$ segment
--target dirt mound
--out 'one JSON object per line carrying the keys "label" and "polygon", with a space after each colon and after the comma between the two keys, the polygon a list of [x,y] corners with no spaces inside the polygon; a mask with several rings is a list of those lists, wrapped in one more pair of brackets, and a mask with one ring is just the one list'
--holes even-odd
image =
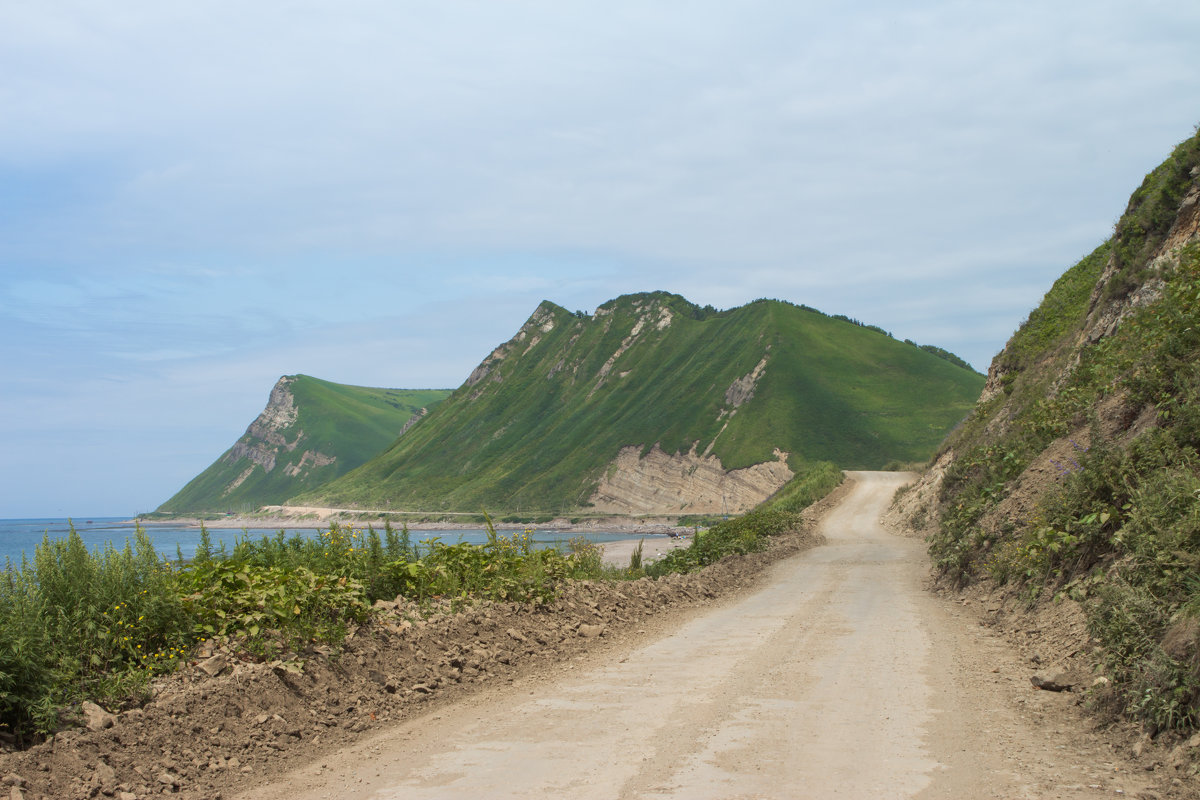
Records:
{"label": "dirt mound", "polygon": [[924,537],[936,530],[938,523],[938,497],[947,467],[953,461],[953,450],[941,454],[916,480],[900,489],[881,521],[887,528],[897,535],[913,537]]}
{"label": "dirt mound", "polygon": [[163,794],[192,798],[217,798],[252,787],[329,749],[343,746],[365,731],[377,729],[466,694],[490,682],[512,680],[517,674],[600,648],[679,614],[749,588],[767,565],[813,545],[819,537],[809,529],[774,538],[766,552],[728,558],[697,573],[626,582],[576,582],[551,607],[485,602],[461,609],[446,601],[431,613],[406,603],[380,603],[378,617],[352,633],[339,653],[320,648],[307,654],[303,669],[238,661],[228,653],[218,652],[155,684],[153,699],[143,707],[113,716],[95,712],[89,719],[94,729],[69,729],[31,750],[0,756],[0,771],[13,794],[29,800],[104,797],[132,800]]}

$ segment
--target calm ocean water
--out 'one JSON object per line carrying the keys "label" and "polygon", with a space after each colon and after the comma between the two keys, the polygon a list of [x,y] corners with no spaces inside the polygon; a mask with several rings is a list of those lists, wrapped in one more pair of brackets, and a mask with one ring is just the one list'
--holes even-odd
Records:
{"label": "calm ocean water", "polygon": [[[69,530],[68,519],[0,519],[0,566],[5,556],[18,566],[23,553],[31,560],[36,547],[47,534],[52,539],[66,538]],[[123,518],[74,518],[75,529],[90,549],[103,548],[107,542],[118,548],[133,538],[135,527]],[[193,556],[200,539],[200,528],[159,524],[143,526],[158,551],[171,559],[180,551],[185,559]],[[630,538],[630,533],[592,532],[581,534],[549,530],[537,530],[533,538],[542,547],[553,547],[576,535],[582,535],[596,544]],[[409,535],[414,544],[433,538],[451,544],[462,542],[480,544],[486,541],[485,531],[479,529],[443,531],[412,530]],[[277,533],[278,528],[259,529],[209,529],[214,548],[222,542],[230,548],[241,538],[257,539]],[[286,528],[287,534],[315,535],[317,528]],[[501,531],[503,536],[511,531]]]}

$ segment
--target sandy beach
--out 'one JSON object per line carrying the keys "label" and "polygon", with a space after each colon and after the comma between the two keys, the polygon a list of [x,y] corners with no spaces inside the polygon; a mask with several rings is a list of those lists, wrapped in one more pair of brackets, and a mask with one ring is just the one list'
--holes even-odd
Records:
{"label": "sandy beach", "polygon": [[628,566],[632,554],[640,542],[643,542],[643,559],[647,562],[656,561],[665,554],[675,549],[688,547],[691,543],[691,537],[682,535],[673,538],[665,535],[658,534],[606,543],[602,546],[604,563],[614,566]]}
{"label": "sandy beach", "polygon": [[[477,514],[448,512],[392,512],[388,511],[290,506],[267,506],[261,512],[241,515],[235,514],[208,519],[181,517],[160,520],[150,519],[135,520],[146,526],[163,525],[198,527],[202,524],[211,529],[288,529],[325,528],[334,523],[359,527],[371,526],[381,530],[388,521],[396,528],[406,524],[410,530],[444,530],[477,529],[482,527]],[[538,523],[522,522],[495,522],[496,530],[520,530],[530,527],[540,530],[571,532],[615,532],[636,535],[683,535],[692,533],[693,527],[677,525],[673,518],[639,518],[615,516],[603,516],[576,523],[564,517]],[[409,515],[431,517],[464,517],[462,522],[443,519],[438,521],[408,520]]]}

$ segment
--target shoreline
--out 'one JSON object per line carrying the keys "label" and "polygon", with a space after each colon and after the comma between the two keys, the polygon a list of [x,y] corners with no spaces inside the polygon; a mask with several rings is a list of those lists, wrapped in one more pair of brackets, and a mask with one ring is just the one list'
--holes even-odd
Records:
{"label": "shoreline", "polygon": [[[691,544],[694,527],[677,525],[674,520],[662,518],[646,520],[614,516],[576,522],[561,517],[542,524],[501,522],[494,523],[496,530],[517,531],[529,528],[566,534],[606,532],[627,534],[628,538],[607,542],[600,546],[603,561],[607,566],[626,567],[640,542],[645,562],[655,561],[671,551]],[[389,519],[390,515],[370,511],[360,512],[348,509],[326,509],[288,507],[285,514],[235,515],[209,520],[184,517],[166,520],[132,519],[130,523],[137,523],[151,531],[156,527],[179,527],[198,528],[202,525],[212,530],[271,529],[324,529],[335,523],[357,527],[371,526],[381,530],[388,520],[396,527],[407,524],[409,531],[437,531],[478,530],[484,527],[482,522],[419,521],[410,523]],[[272,511],[284,511],[279,507],[267,507]]]}
{"label": "shoreline", "polygon": [[[205,527],[216,530],[239,529],[324,529],[335,523],[345,526],[383,528],[388,521],[396,528],[406,525],[410,531],[421,530],[477,530],[485,527],[481,521],[450,522],[446,521],[420,521],[408,522],[364,512],[363,516],[350,517],[347,510],[332,513],[296,515],[238,515],[213,519],[186,517],[162,520],[135,518],[128,520],[128,524],[139,524],[149,529],[156,527]],[[694,526],[680,526],[670,519],[639,520],[627,517],[611,516],[580,522],[559,518],[543,523],[521,522],[493,522],[496,530],[522,530],[529,528],[537,530],[586,533],[599,531],[637,535],[685,535],[694,532]]]}

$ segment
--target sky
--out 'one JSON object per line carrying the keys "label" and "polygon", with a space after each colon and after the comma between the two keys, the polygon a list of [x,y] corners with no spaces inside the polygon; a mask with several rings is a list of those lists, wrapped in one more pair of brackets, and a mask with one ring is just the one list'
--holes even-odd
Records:
{"label": "sky", "polygon": [[123,516],[153,510],[230,447],[260,411],[280,375],[302,373],[344,383],[405,388],[456,388],[491,349],[511,336],[543,299],[586,312],[621,294],[664,289],[724,309],[769,296],[853,317],[905,338],[950,349],[982,371],[1059,275],[1106,239],[1135,187],[1200,121],[1200,4],[1149,0],[910,2],[489,0],[289,2],[0,0],[0,517]]}

